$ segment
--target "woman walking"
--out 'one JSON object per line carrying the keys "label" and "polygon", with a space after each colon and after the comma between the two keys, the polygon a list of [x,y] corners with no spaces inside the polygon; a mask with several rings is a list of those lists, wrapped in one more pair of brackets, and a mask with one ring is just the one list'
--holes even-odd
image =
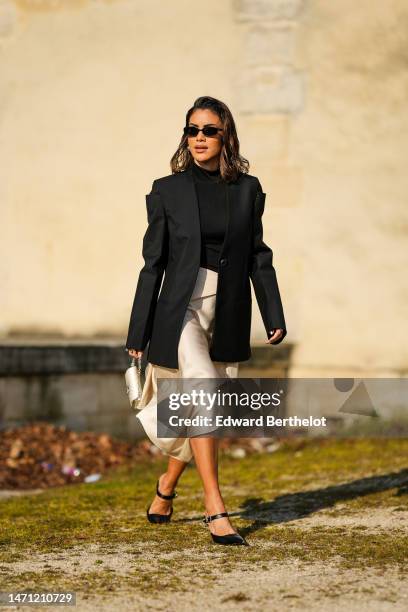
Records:
{"label": "woman walking", "polygon": [[208,526],[214,542],[221,544],[248,544],[231,525],[218,482],[218,439],[205,437],[177,438],[158,438],[157,433],[157,379],[161,377],[202,378],[237,378],[239,362],[250,359],[251,303],[251,279],[264,324],[269,344],[279,344],[287,334],[282,305],[271,250],[263,241],[262,216],[266,199],[258,178],[248,174],[249,162],[239,154],[239,142],[233,117],[227,106],[217,99],[206,96],[197,99],[186,115],[186,122],[179,146],[171,160],[172,174],[155,180],[150,194],[146,196],[148,226],[143,241],[144,266],[139,275],[130,320],[126,348],[131,356],[140,357],[148,343],[146,376],[139,418],[149,438],[169,456],[167,471],[158,478],[155,497],[147,511],[147,519],[153,523],[169,523],[173,510],[172,503],[179,478],[193,455],[203,486],[206,511],[204,521]]}

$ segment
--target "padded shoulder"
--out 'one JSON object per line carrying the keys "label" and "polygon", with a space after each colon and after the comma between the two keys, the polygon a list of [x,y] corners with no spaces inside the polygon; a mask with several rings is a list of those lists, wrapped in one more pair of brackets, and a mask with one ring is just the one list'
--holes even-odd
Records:
{"label": "padded shoulder", "polygon": [[170,184],[171,184],[180,179],[180,177],[184,174],[185,170],[181,172],[175,173],[163,176],[158,178],[154,180],[153,185],[155,185],[159,190],[160,188],[161,187],[165,187]]}

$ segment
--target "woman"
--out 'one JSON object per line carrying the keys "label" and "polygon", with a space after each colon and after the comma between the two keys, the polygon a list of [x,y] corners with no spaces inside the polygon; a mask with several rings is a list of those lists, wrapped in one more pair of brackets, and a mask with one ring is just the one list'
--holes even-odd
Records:
{"label": "woman", "polygon": [[131,356],[140,358],[148,342],[146,378],[139,417],[151,440],[169,455],[167,471],[158,478],[156,496],[147,511],[148,521],[156,523],[169,522],[173,511],[172,500],[176,495],[175,488],[184,469],[193,455],[203,486],[206,512],[204,522],[208,525],[214,542],[222,544],[248,544],[231,525],[218,484],[218,439],[208,437],[193,437],[185,439],[157,438],[157,377],[200,378],[237,377],[238,363],[250,358],[251,300],[250,278],[252,282],[270,345],[280,343],[287,333],[281,300],[270,248],[263,241],[262,215],[264,210],[265,194],[258,179],[248,174],[249,162],[239,154],[239,142],[233,117],[227,106],[217,99],[206,96],[198,98],[188,111],[183,135],[178,148],[171,161],[172,174],[155,180],[150,194],[146,196],[148,225],[143,241],[144,266],[139,275],[130,321],[126,347]]}

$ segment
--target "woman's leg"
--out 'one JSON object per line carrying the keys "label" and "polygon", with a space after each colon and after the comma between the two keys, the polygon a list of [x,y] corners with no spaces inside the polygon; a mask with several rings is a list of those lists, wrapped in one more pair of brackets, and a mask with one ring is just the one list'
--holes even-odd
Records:
{"label": "woman's leg", "polygon": [[[168,462],[167,471],[159,477],[159,491],[166,496],[172,494],[177,485],[179,479],[184,470],[187,465],[187,463],[170,456]],[[172,500],[165,500],[156,495],[149,509],[149,513],[169,514],[171,509]]]}
{"label": "woman's leg", "polygon": [[[218,479],[218,438],[202,438],[191,438],[190,442],[199,474],[203,484],[205,505],[207,513],[211,515],[227,511],[220,491]],[[229,533],[236,533],[230,522],[228,517],[223,517],[213,522],[209,523],[210,531],[216,535],[225,535]]]}
{"label": "woman's leg", "polygon": [[[195,287],[189,303],[183,325],[178,348],[179,366],[184,379],[192,381],[193,387],[197,379],[218,379],[220,375],[215,364],[209,356],[209,344],[212,334],[214,322],[218,273],[200,267]],[[220,492],[218,480],[218,438],[200,437],[190,438],[191,448],[199,474],[203,484],[206,510],[209,515],[225,512],[225,506]],[[209,524],[211,532],[217,535],[224,535],[235,532],[228,518],[224,517]],[[207,381],[205,390],[209,390],[211,385]]]}

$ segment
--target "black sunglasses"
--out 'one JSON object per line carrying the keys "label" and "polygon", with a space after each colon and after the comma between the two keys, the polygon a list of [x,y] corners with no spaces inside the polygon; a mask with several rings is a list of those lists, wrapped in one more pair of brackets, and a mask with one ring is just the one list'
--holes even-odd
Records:
{"label": "black sunglasses", "polygon": [[218,131],[222,131],[222,128],[218,128],[214,126],[205,126],[204,128],[200,129],[194,126],[187,126],[183,128],[184,135],[185,135],[189,136],[187,137],[196,137],[201,130],[205,136],[212,137],[217,135]]}

